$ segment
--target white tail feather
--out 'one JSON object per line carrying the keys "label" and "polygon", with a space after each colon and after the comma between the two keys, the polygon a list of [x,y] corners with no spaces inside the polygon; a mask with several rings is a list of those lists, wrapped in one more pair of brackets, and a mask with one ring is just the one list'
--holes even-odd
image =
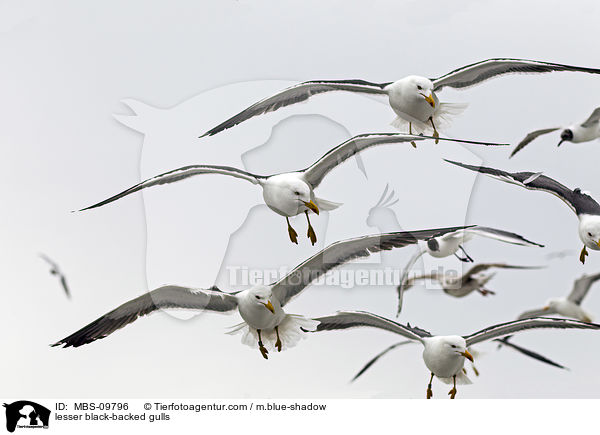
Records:
{"label": "white tail feather", "polygon": [[319,210],[328,211],[333,210],[343,205],[342,203],[338,203],[322,199],[323,198],[315,198],[316,203],[319,209]]}

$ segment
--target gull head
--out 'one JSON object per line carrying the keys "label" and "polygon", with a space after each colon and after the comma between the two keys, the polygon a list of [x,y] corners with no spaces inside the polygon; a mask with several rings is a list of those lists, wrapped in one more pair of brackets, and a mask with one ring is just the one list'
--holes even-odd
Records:
{"label": "gull head", "polygon": [[443,351],[449,355],[455,355],[468,359],[473,363],[473,357],[468,351],[466,347],[466,342],[464,338],[460,336],[447,336],[441,337],[442,341]]}
{"label": "gull head", "polygon": [[561,308],[564,304],[565,300],[562,298],[552,298],[547,301],[546,305],[541,309],[544,311],[549,311],[551,310],[555,312],[560,312]]}
{"label": "gull head", "polygon": [[434,92],[434,87],[432,81],[424,77],[418,76],[409,76],[404,79],[405,81],[405,92],[407,91],[416,96],[425,100],[431,107],[435,109],[438,102],[437,97]]}
{"label": "gull head", "polygon": [[264,186],[263,195],[266,203],[273,209],[286,216],[294,216],[303,212],[308,209],[319,215],[319,209],[312,198],[312,189],[308,184],[294,173],[282,174],[271,177]]}
{"label": "gull head", "polygon": [[579,231],[580,237],[584,244],[589,248],[593,250],[600,250],[600,216],[596,215],[582,215],[580,218],[580,222]]}
{"label": "gull head", "polygon": [[272,302],[273,295],[270,287],[259,285],[247,290],[247,298],[250,303],[255,305],[262,306],[269,311],[274,314],[275,312],[275,308]]}
{"label": "gull head", "polygon": [[573,137],[573,131],[570,129],[564,129],[561,133],[561,139],[557,146],[560,147],[563,142],[568,141],[572,141]]}

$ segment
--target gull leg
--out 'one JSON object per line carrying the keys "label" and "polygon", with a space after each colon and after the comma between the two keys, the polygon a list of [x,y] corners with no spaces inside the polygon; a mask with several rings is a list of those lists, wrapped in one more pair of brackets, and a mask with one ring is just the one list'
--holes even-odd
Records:
{"label": "gull leg", "polygon": [[[409,133],[410,135],[414,134],[412,132],[412,122],[409,122]],[[411,141],[411,145],[416,149],[417,147],[416,143],[413,141]]]}
{"label": "gull leg", "polygon": [[438,144],[439,142],[439,134],[436,128],[432,117],[430,117],[429,120],[430,121],[433,128],[433,136],[435,139],[435,144]]}
{"label": "gull leg", "polygon": [[478,376],[479,376],[479,372],[475,366],[476,365],[472,364],[472,369],[475,375]]}
{"label": "gull leg", "polygon": [[259,329],[256,331],[258,332],[259,342],[258,340],[259,349],[262,355],[265,359],[268,359],[268,350],[264,347],[261,336],[261,330]]}
{"label": "gull leg", "polygon": [[427,394],[426,398],[430,400],[433,396],[432,387],[432,382],[434,375],[432,372],[431,375],[428,385],[427,390]]}
{"label": "gull leg", "polygon": [[457,256],[461,261],[466,262],[474,262],[473,258],[469,256],[461,244],[459,247],[462,252],[465,256],[465,258],[461,258]]}
{"label": "gull leg", "polygon": [[305,214],[307,218],[308,225],[308,229],[307,236],[308,236],[310,240],[312,245],[314,246],[317,240],[316,234],[310,222],[308,211],[305,210]]}
{"label": "gull leg", "polygon": [[281,352],[282,348],[282,343],[280,339],[278,328],[276,325],[275,330],[277,338],[275,345],[277,348],[278,352]]}
{"label": "gull leg", "polygon": [[297,232],[291,227],[288,216],[286,219],[288,227],[288,231],[290,239],[293,243],[298,244],[297,237]]}
{"label": "gull leg", "polygon": [[493,295],[497,294],[495,292],[484,288],[481,288],[477,290],[482,296]]}
{"label": "gull leg", "polygon": [[456,375],[454,375],[453,378],[453,387],[448,394],[449,396],[450,394],[450,399],[455,399],[456,393],[457,393],[456,386]]}
{"label": "gull leg", "polygon": [[585,264],[586,255],[587,257],[589,254],[585,245],[584,246],[581,252],[579,259],[583,265],[584,264]]}

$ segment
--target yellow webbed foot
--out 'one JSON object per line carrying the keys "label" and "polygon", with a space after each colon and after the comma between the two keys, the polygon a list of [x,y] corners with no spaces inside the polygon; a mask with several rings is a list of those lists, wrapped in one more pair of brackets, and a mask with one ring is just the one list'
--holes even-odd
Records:
{"label": "yellow webbed foot", "polygon": [[433,392],[431,388],[429,386],[427,389],[426,397],[427,399],[431,399],[433,396]]}
{"label": "yellow webbed foot", "polygon": [[296,231],[290,226],[288,226],[288,231],[290,239],[293,243],[298,244],[298,240],[297,239],[298,235]]}
{"label": "yellow webbed foot", "polygon": [[454,387],[449,391],[448,395],[450,395],[450,399],[455,399],[457,391],[455,387]]}
{"label": "yellow webbed foot", "polygon": [[259,343],[259,349],[264,359],[268,359],[268,350],[264,347],[262,343]]}
{"label": "yellow webbed foot", "polygon": [[585,264],[586,255],[587,257],[589,254],[587,250],[587,246],[586,248],[585,244],[581,252],[579,259],[582,264]]}
{"label": "yellow webbed foot", "polygon": [[310,225],[309,224],[307,235],[310,240],[312,245],[314,246],[317,240],[317,237],[315,232],[312,226]]}
{"label": "yellow webbed foot", "polygon": [[276,348],[277,348],[278,352],[281,352],[282,348],[282,343],[280,339],[278,338],[275,344]]}

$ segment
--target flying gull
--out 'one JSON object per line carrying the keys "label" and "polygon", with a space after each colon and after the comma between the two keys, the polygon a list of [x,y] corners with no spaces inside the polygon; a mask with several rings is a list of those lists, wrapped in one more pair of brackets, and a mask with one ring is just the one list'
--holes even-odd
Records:
{"label": "flying gull", "polygon": [[518,185],[527,189],[548,192],[558,197],[564,202],[575,212],[579,219],[579,236],[584,245],[579,257],[581,262],[585,264],[585,258],[588,254],[587,248],[594,250],[600,250],[600,205],[589,194],[584,192],[579,188],[572,190],[553,179],[540,173],[526,172],[511,173],[497,169],[486,167],[480,167],[452,161],[445,160],[450,163],[473,171],[482,173],[505,182]]}
{"label": "flying gull", "polygon": [[[290,224],[289,218],[304,213],[308,222],[308,228],[307,235],[314,246],[317,239],[316,234],[310,222],[309,211],[319,214],[320,210],[332,210],[342,205],[316,197],[314,191],[329,172],[337,166],[356,154],[364,150],[378,145],[409,142],[419,140],[431,139],[431,137],[392,133],[360,134],[332,149],[309,167],[298,171],[270,175],[266,176],[254,174],[232,167],[209,165],[191,165],[169,171],[141,182],[105,200],[85,208],[79,211],[92,209],[110,203],[135,192],[153,186],[176,182],[194,176],[204,174],[221,174],[243,179],[261,187],[263,191],[263,198],[267,206],[276,213],[286,218],[288,233],[291,241],[297,244],[297,234]],[[452,139],[441,139],[446,141],[484,145],[501,145],[489,143]]]}
{"label": "flying gull", "polygon": [[[452,232],[427,240],[424,251],[422,250],[413,255],[405,267],[397,290],[398,294],[398,307],[397,316],[401,312],[403,300],[403,293],[411,270],[419,258],[426,253],[435,258],[442,258],[454,255],[460,260],[464,262],[472,262],[474,261],[466,252],[462,245],[477,236],[517,245],[543,247],[545,246],[526,239],[522,236],[515,233],[489,227],[479,226],[473,226]],[[457,255],[459,249],[464,254],[464,258]]]}
{"label": "flying gull", "polygon": [[[500,339],[495,339],[492,341],[500,342],[499,347],[506,346],[513,349],[519,353],[544,363],[561,369],[566,369],[563,365],[555,362],[540,354],[513,343],[507,340],[508,336]],[[378,354],[366,363],[352,379],[351,382],[355,381],[360,377],[379,360],[393,350],[404,345],[416,343],[414,341],[408,340],[404,340],[391,345]],[[479,372],[475,367],[473,362],[471,362],[474,373],[479,377]],[[468,352],[472,354],[476,354],[478,353],[471,349],[467,349]]]}
{"label": "flying gull", "polygon": [[41,258],[50,265],[50,274],[58,277],[62,287],[68,299],[70,299],[71,295],[70,290],[67,284],[66,278],[65,276],[56,263],[47,256],[43,254],[39,254],[40,258]]}
{"label": "flying gull", "polygon": [[438,282],[446,294],[458,298],[464,297],[476,291],[484,296],[496,293],[484,287],[494,277],[495,273],[485,273],[489,269],[495,268],[508,269],[519,269],[523,270],[532,269],[540,269],[536,266],[522,266],[510,265],[503,263],[481,263],[471,267],[467,272],[459,276],[455,273],[447,272],[435,272],[413,276],[407,279],[403,289],[405,291],[413,287],[417,281],[433,280]]}
{"label": "flying gull", "polygon": [[65,338],[57,342],[52,346],[78,347],[103,338],[141,317],[162,309],[188,309],[200,311],[231,312],[237,310],[244,321],[232,329],[231,333],[243,332],[242,343],[254,346],[258,343],[258,347],[264,358],[268,358],[268,350],[264,343],[280,351],[285,347],[293,347],[303,335],[302,330],[312,330],[316,324],[313,320],[300,316],[285,313],[282,308],[315,280],[337,266],[358,258],[367,257],[372,253],[404,247],[449,231],[456,231],[459,227],[441,229],[433,229],[410,232],[393,232],[360,237],[337,242],[330,245],[302,263],[280,280],[268,285],[258,285],[244,291],[229,293],[224,292],[215,287],[207,290],[171,285],[160,287],[121,305]]}
{"label": "flying gull", "polygon": [[518,318],[521,319],[557,314],[561,316],[586,322],[592,322],[592,316],[584,311],[581,307],[581,303],[594,283],[600,279],[600,273],[590,275],[584,275],[575,281],[572,289],[570,293],[567,297],[551,298],[543,308],[527,311],[521,314]]}
{"label": "flying gull", "polygon": [[473,360],[472,355],[468,352],[467,348],[479,343],[530,329],[544,328],[573,329],[600,329],[600,325],[573,320],[546,318],[541,317],[514,321],[494,325],[469,335],[463,336],[454,335],[442,336],[435,336],[422,329],[403,325],[375,314],[359,311],[342,311],[333,315],[314,319],[319,322],[315,332],[333,330],[341,330],[356,327],[372,327],[386,330],[400,335],[412,341],[420,342],[424,348],[422,356],[425,364],[431,374],[426,395],[428,399],[433,396],[432,383],[434,376],[446,383],[452,383],[453,387],[449,393],[451,399],[455,398],[457,392],[456,383],[468,384],[472,381],[462,372],[465,359]]}
{"label": "flying gull", "polygon": [[305,101],[314,95],[335,91],[344,91],[367,94],[387,96],[390,106],[398,117],[391,124],[400,129],[408,126],[408,132],[412,134],[414,127],[416,133],[432,130],[435,137],[439,136],[436,126],[462,111],[466,105],[440,103],[436,93],[446,87],[461,89],[473,86],[495,77],[511,73],[545,73],[557,71],[573,71],[600,74],[600,69],[574,66],[531,60],[504,58],[493,58],[461,67],[437,78],[430,79],[426,77],[411,75],[394,82],[376,83],[358,79],[352,80],[319,80],[303,82],[283,90],[254,104],[205,133],[200,137],[211,136],[256,116],[277,110],[282,107]]}
{"label": "flying gull", "polygon": [[[562,129],[560,136],[561,140],[558,144],[559,148],[563,142],[581,143],[591,141],[600,137],[600,108],[598,106],[586,120],[581,123],[574,124]],[[549,128],[539,130],[529,133],[515,148],[510,155],[511,159],[514,155],[539,136],[553,132],[561,129],[561,127],[557,127],[553,128]]]}

